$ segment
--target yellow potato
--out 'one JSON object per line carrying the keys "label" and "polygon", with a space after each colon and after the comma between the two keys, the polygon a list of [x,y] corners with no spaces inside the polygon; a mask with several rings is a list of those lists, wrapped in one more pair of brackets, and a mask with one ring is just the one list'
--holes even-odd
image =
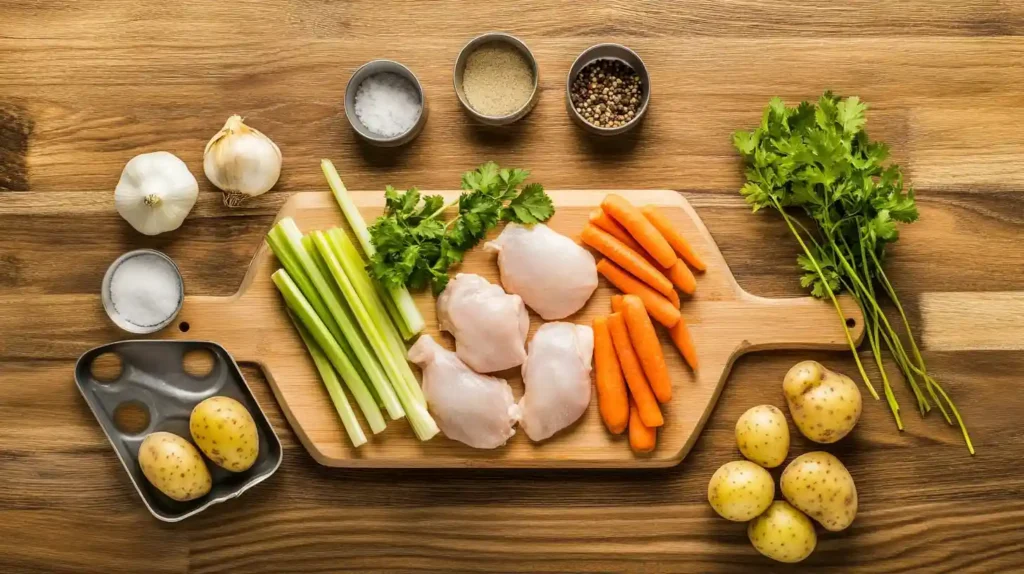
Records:
{"label": "yellow potato", "polygon": [[856,488],[852,477],[844,465],[834,456],[825,452],[810,452],[802,455],[793,460],[782,473],[780,484],[781,490],[785,498],[797,508],[812,517],[829,531],[839,531],[848,527],[854,520],[858,506],[858,498]]}
{"label": "yellow potato", "polygon": [[194,446],[182,437],[168,432],[155,432],[146,436],[141,444],[138,456],[139,463],[144,475],[151,484],[172,499],[179,501],[188,501],[204,496],[210,491],[212,484],[211,476],[201,456]]}
{"label": "yellow potato", "polygon": [[763,468],[746,460],[726,463],[716,471],[709,482],[708,491],[708,501],[717,513],[728,520],[737,521],[747,521],[762,513],[772,502],[775,490],[774,482],[770,474]]}
{"label": "yellow potato", "polygon": [[217,465],[229,471],[241,472],[250,468],[256,460],[259,450],[259,438],[255,423],[251,415],[240,402],[228,397],[216,396],[207,399],[198,404],[193,410],[190,417],[190,431],[195,442],[206,456]]}
{"label": "yellow potato", "polygon": [[787,456],[790,443],[790,437],[788,425],[784,413],[778,408],[771,405],[759,405],[748,410],[738,419],[735,430],[737,444],[744,457],[766,468],[773,468],[782,464]]}
{"label": "yellow potato", "polygon": [[846,376],[829,370],[816,361],[803,361],[792,367],[786,375],[783,384],[783,389],[791,415],[799,431],[809,439],[819,443],[834,443],[847,435],[858,421],[862,407],[862,396],[854,381]]}
{"label": "yellow potato", "polygon": [[748,523],[748,537],[756,550],[767,557],[780,562],[790,563],[800,562],[809,556],[815,548],[817,539],[813,524],[809,518],[785,501],[775,501],[765,512]]}

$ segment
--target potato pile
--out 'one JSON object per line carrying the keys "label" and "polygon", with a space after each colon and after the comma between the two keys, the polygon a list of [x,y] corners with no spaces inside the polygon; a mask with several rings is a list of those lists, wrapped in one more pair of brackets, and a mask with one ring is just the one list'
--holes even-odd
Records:
{"label": "potato pile", "polygon": [[[803,454],[792,460],[781,474],[780,489],[786,501],[774,501],[775,484],[767,469],[780,466],[788,455],[790,443],[789,427],[783,412],[773,405],[759,405],[748,410],[738,419],[735,430],[737,445],[745,460],[728,462],[716,471],[709,482],[708,493],[709,503],[720,516],[732,521],[748,521],[748,537],[758,552],[779,562],[793,563],[802,561],[813,552],[818,538],[811,517],[829,531],[839,531],[849,527],[856,515],[859,500],[853,479],[846,467],[833,455],[820,451]],[[834,443],[850,433],[859,418],[862,406],[860,391],[849,377],[829,370],[815,361],[803,361],[790,369],[783,382],[784,395],[795,425],[806,438],[819,443]]]}
{"label": "potato pile", "polygon": [[[241,403],[231,398],[219,396],[209,398],[197,404],[190,415],[190,434],[203,453],[218,466],[233,472],[246,471],[255,463],[259,449],[259,437],[253,418]],[[161,492],[176,501],[188,501],[207,495],[212,487],[212,479],[208,468],[195,446],[184,438],[169,432],[154,432],[145,437],[140,447],[138,458],[143,474],[151,484]]]}

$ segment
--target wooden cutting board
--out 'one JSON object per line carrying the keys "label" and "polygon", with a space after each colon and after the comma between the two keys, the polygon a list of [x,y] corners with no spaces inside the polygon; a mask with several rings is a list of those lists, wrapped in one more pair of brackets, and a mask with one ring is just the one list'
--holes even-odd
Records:
{"label": "wooden cutting board", "polygon": [[[751,295],[739,287],[709,232],[686,200],[673,191],[617,191],[637,204],[657,204],[684,232],[709,268],[699,277],[696,295],[683,301],[682,310],[699,353],[700,370],[690,371],[664,332],[661,337],[674,384],[673,400],[663,407],[665,421],[654,453],[638,456],[630,451],[626,438],[607,433],[594,403],[578,423],[542,443],[533,443],[520,431],[502,449],[476,450],[441,436],[425,443],[416,439],[406,421],[395,421],[359,449],[352,448],[312,362],[284,311],[285,307],[269,276],[279,266],[265,242],[258,250],[236,295],[229,297],[188,296],[176,323],[160,335],[173,338],[213,340],[221,344],[240,361],[260,364],[294,430],[311,455],[323,465],[341,467],[547,467],[565,468],[664,467],[679,463],[692,446],[709,415],[736,358],[750,351],[781,349],[808,349],[845,350],[847,345],[838,314],[831,305],[811,298],[769,299]],[[343,226],[343,218],[331,194],[309,192],[292,195],[277,217],[292,216],[303,231]],[[588,213],[598,205],[607,191],[550,191],[558,211],[548,224],[557,231],[574,238],[586,223]],[[609,298],[616,290],[603,279],[587,306],[568,320],[588,325],[594,316],[610,313]],[[498,284],[499,278],[495,255],[478,248],[469,253],[458,271],[477,273]],[[451,348],[452,338],[438,334],[434,299],[428,292],[416,296],[430,334]],[[352,192],[367,221],[377,217],[383,209],[382,192]],[[862,317],[852,300],[844,300],[844,316],[858,342],[862,334]],[[522,394],[522,383],[517,369],[505,373],[518,399]],[[543,321],[531,312],[531,334]],[[458,192],[440,192],[452,199]]]}

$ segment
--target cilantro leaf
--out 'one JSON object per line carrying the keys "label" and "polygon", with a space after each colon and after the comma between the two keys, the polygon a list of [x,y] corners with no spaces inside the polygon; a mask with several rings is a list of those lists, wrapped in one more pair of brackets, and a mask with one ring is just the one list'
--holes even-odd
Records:
{"label": "cilantro leaf", "polygon": [[509,202],[508,206],[503,209],[501,220],[525,224],[534,224],[548,220],[555,213],[551,198],[544,191],[543,186],[537,183],[533,183],[524,187],[520,193]]}
{"label": "cilantro leaf", "polygon": [[458,215],[446,223],[441,219],[446,206],[441,195],[423,196],[415,187],[401,192],[390,186],[385,189],[385,212],[369,229],[371,240],[376,250],[367,267],[371,275],[387,288],[407,287],[421,289],[431,284],[436,294],[445,288],[449,279],[448,269],[463,260],[465,252],[475,246],[501,221],[532,224],[548,220],[555,212],[551,200],[539,183],[523,185],[529,174],[528,170],[501,168],[494,161],[462,174],[461,183],[463,191],[457,202]]}

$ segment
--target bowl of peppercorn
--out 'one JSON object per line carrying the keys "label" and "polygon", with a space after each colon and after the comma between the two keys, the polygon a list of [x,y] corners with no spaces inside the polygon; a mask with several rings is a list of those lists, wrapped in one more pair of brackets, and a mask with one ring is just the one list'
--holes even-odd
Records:
{"label": "bowl of peppercorn", "polygon": [[571,66],[567,78],[566,102],[569,115],[588,132],[604,136],[618,135],[629,131],[638,125],[646,113],[650,98],[650,78],[642,59],[632,50],[620,44],[604,43],[589,47],[579,55]]}

